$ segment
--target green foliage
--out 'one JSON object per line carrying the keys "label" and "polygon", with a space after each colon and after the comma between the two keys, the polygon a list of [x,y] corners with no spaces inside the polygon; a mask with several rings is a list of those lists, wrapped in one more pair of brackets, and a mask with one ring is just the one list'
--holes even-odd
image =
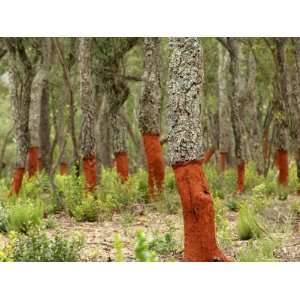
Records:
{"label": "green foliage", "polygon": [[227,202],[226,206],[227,206],[229,210],[236,212],[239,211],[240,205],[237,199],[233,198],[232,198]]}
{"label": "green foliage", "polygon": [[23,233],[28,233],[30,229],[40,226],[42,224],[44,212],[44,204],[40,201],[32,201],[29,199],[26,201],[19,199],[16,203],[9,206],[8,209],[8,214],[7,229],[10,231],[15,231]]}
{"label": "green foliage", "polygon": [[6,209],[1,203],[0,201],[0,232],[7,232],[8,220],[8,213]]}
{"label": "green foliage", "polygon": [[240,249],[237,256],[238,260],[242,262],[266,262],[275,261],[277,260],[274,254],[275,250],[279,247],[280,244],[278,240],[268,239],[263,239],[259,240],[253,241],[252,240],[248,242],[247,246]]}
{"label": "green foliage", "polygon": [[168,224],[168,231],[163,235],[160,234],[158,230],[154,232],[154,236],[152,240],[149,243],[149,250],[152,250],[161,255],[174,254],[178,251],[179,245],[174,236],[176,230],[173,224]]}
{"label": "green foliage", "polygon": [[74,216],[75,220],[79,222],[86,222],[84,221],[92,222],[96,222],[98,219],[100,213],[99,206],[99,201],[93,195],[87,194],[82,200],[82,201],[70,209],[71,215]]}
{"label": "green foliage", "polygon": [[297,216],[300,216],[300,203],[298,202],[293,202],[290,207],[293,214]]}
{"label": "green foliage", "polygon": [[115,257],[115,261],[120,262],[124,261],[123,246],[123,244],[121,238],[119,234],[116,234],[115,237],[114,243],[114,247],[116,252]]}
{"label": "green foliage", "polygon": [[170,168],[166,168],[165,177],[165,187],[167,190],[168,191],[175,191],[176,189],[176,182],[175,177],[172,170]]}
{"label": "green foliage", "polygon": [[170,192],[165,190],[165,191],[162,192],[153,203],[153,206],[161,213],[172,214],[177,214],[180,206],[180,202],[178,194],[174,191],[175,192]]}
{"label": "green foliage", "polygon": [[264,209],[270,205],[272,201],[272,197],[266,195],[265,190],[266,192],[266,187],[265,183],[262,183],[253,188],[252,192],[251,201],[253,205],[254,212],[257,213],[262,213]]}
{"label": "green foliage", "polygon": [[246,240],[254,238],[259,238],[262,234],[262,229],[257,220],[254,211],[250,209],[248,205],[244,203],[241,207],[240,209],[239,216],[237,223],[237,229],[239,237],[242,240]]}
{"label": "green foliage", "polygon": [[225,208],[223,203],[224,201],[223,199],[216,197],[215,196],[214,201],[215,216],[217,231],[217,235],[220,242],[221,246],[227,246],[231,244],[231,239],[232,241],[229,225],[229,221],[224,216],[225,212]]}
{"label": "green foliage", "polygon": [[28,235],[23,235],[21,234],[17,235],[10,241],[12,249],[11,257],[13,261],[32,262],[62,262],[67,261],[69,262],[78,260],[80,256],[80,252],[84,244],[84,240],[82,236],[78,235],[67,241],[61,234],[57,234],[52,238],[47,237],[46,233],[39,231],[33,231]]}
{"label": "green foliage", "polygon": [[149,246],[149,242],[147,240],[144,232],[140,230],[138,230],[136,236],[135,256],[135,257],[137,261],[142,262],[153,262],[157,261],[157,259],[155,251],[151,251]]}

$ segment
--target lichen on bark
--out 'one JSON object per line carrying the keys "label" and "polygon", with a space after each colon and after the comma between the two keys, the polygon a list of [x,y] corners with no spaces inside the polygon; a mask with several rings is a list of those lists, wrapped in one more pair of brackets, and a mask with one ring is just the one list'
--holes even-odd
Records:
{"label": "lichen on bark", "polygon": [[169,129],[168,136],[169,158],[169,163],[173,165],[179,162],[182,162],[201,159],[203,155],[203,145],[200,122],[200,111],[199,98],[203,80],[203,72],[202,49],[197,38],[174,38],[170,40],[170,48],[172,52],[170,56],[168,91],[169,100],[167,108],[168,110],[168,123]]}
{"label": "lichen on bark", "polygon": [[160,38],[144,38],[144,71],[142,80],[141,95],[139,103],[139,107],[138,118],[140,130],[144,133],[160,134],[160,125],[161,103],[161,95],[160,72]]}
{"label": "lichen on bark", "polygon": [[80,38],[79,49],[79,59],[80,81],[80,89],[81,107],[83,119],[82,118],[81,135],[81,150],[83,157],[88,157],[95,154],[95,103],[94,98],[92,95],[92,89],[91,66],[91,38]]}

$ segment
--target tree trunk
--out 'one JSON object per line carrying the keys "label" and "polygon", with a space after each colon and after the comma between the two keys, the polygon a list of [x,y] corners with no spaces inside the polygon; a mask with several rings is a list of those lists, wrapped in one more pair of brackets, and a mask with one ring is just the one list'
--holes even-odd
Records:
{"label": "tree trunk", "polygon": [[16,168],[12,186],[11,194],[18,194],[21,187],[26,164],[27,155],[29,144],[29,111],[31,96],[31,89],[33,78],[33,73],[32,66],[25,49],[22,38],[5,38],[7,48],[9,55],[9,69],[10,91],[11,102],[16,135],[16,146],[17,150],[16,161]]}
{"label": "tree trunk", "polygon": [[252,148],[253,150],[253,158],[256,164],[256,170],[258,175],[262,175],[264,170],[263,169],[263,160],[262,137],[259,124],[258,113],[257,108],[256,85],[256,64],[254,56],[250,51],[248,64],[249,68],[248,72],[249,72],[247,87],[247,91],[248,113],[250,117],[249,124],[250,137],[252,138],[253,142]]}
{"label": "tree trunk", "polygon": [[58,99],[57,106],[57,140],[60,158],[59,164],[60,168],[60,174],[65,176],[68,172],[68,163],[67,154],[66,150],[68,137],[66,135],[66,127],[65,125],[66,121],[65,114],[65,110],[66,102],[68,94],[67,87],[63,86],[61,93]]}
{"label": "tree trunk", "polygon": [[296,115],[296,129],[297,127],[296,134],[296,156],[295,154],[296,161],[297,173],[298,183],[298,187],[297,194],[300,195],[300,116],[300,65],[300,38],[296,38],[294,39],[295,43],[295,48],[296,68],[296,83],[295,94],[294,99]]}
{"label": "tree trunk", "polygon": [[126,127],[122,119],[121,115],[123,108],[121,108],[116,112],[112,112],[111,116],[112,140],[112,147],[115,158],[116,170],[119,175],[122,182],[128,181],[128,165],[127,142],[127,134]]}
{"label": "tree trunk", "polygon": [[218,105],[219,127],[219,148],[220,156],[219,160],[220,170],[221,174],[223,174],[226,168],[226,161],[228,156],[230,141],[231,126],[230,117],[230,104],[228,99],[226,75],[228,70],[229,56],[227,52],[219,42],[218,47],[218,55],[219,59],[218,72]]}
{"label": "tree trunk", "polygon": [[286,107],[285,102],[288,98],[287,91],[286,65],[285,58],[285,38],[274,38],[275,45],[275,49],[273,53],[276,68],[275,73],[275,95],[274,99],[275,113],[275,122],[277,130],[277,134],[275,142],[276,148],[276,156],[277,164],[279,172],[278,177],[278,184],[285,186],[288,184],[288,126],[286,118]]}
{"label": "tree trunk", "polygon": [[160,38],[144,38],[144,71],[142,85],[142,92],[139,105],[139,127],[142,133],[145,152],[147,160],[148,174],[148,184],[149,194],[152,198],[156,191],[161,192],[163,187],[165,171],[163,152],[160,142],[160,130],[161,122],[160,118],[161,114],[161,100],[160,69]]}
{"label": "tree trunk", "polygon": [[95,143],[95,99],[92,95],[91,61],[91,38],[80,38],[79,51],[79,59],[80,81],[80,90],[81,106],[83,121],[82,119],[81,134],[81,150],[83,158],[83,169],[85,178],[86,186],[86,190],[91,192],[95,189],[97,181],[96,168]]}
{"label": "tree trunk", "polygon": [[44,86],[44,82],[46,73],[45,74],[44,70],[41,65],[39,65],[37,73],[33,81],[32,88],[32,94],[30,106],[29,128],[30,136],[30,146],[28,152],[28,169],[29,177],[33,176],[39,171],[40,165],[40,141],[39,136],[40,124],[41,102],[42,95]]}
{"label": "tree trunk", "polygon": [[50,97],[49,78],[52,62],[52,42],[50,38],[43,38],[42,49],[42,60],[43,58],[42,67],[44,74],[42,84],[42,89],[40,103],[40,115],[39,130],[40,150],[41,154],[40,161],[41,167],[44,168],[47,174],[50,175],[51,171],[51,163],[50,158],[51,146],[50,133],[51,129],[50,120],[50,103],[49,105]]}
{"label": "tree trunk", "polygon": [[240,81],[241,76],[240,75],[239,55],[240,49],[237,40],[234,38],[227,38],[227,42],[229,50],[230,57],[231,93],[230,101],[231,105],[231,119],[235,141],[235,154],[237,162],[237,193],[242,193],[244,190],[245,164],[245,159],[243,146],[242,129],[242,123],[240,117],[240,94],[241,90]]}
{"label": "tree trunk", "polygon": [[183,210],[185,238],[184,239],[184,259],[187,261],[213,261],[217,260],[228,261],[218,248],[215,233],[213,201],[208,189],[208,185],[204,175],[200,161],[203,155],[203,138],[200,126],[200,111],[199,98],[203,80],[203,71],[202,50],[196,38],[175,38],[170,40],[170,48],[171,54],[169,66],[169,78],[168,87],[169,97],[168,110],[169,132],[168,140],[169,148],[169,159],[174,171],[178,190],[181,198]]}

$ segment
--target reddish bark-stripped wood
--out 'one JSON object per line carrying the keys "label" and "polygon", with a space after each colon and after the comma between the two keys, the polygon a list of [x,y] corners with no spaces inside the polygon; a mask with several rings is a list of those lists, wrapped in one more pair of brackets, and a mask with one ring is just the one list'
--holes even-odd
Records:
{"label": "reddish bark-stripped wood", "polygon": [[85,185],[86,191],[91,192],[93,192],[95,189],[97,183],[96,172],[96,159],[95,155],[90,155],[90,156],[83,158],[83,171],[85,179]]}
{"label": "reddish bark-stripped wood", "polygon": [[30,147],[28,151],[28,170],[29,178],[33,177],[39,170],[40,169],[39,154],[39,147]]}
{"label": "reddish bark-stripped wood", "polygon": [[207,164],[210,160],[213,155],[214,155],[215,151],[215,149],[213,148],[209,148],[204,154],[204,156],[202,162],[203,164]]}
{"label": "reddish bark-stripped wood", "polygon": [[182,205],[183,209],[185,241],[184,242],[184,260],[194,262],[227,261],[229,261],[218,248],[215,236],[214,211],[212,198],[209,192],[207,181],[202,170],[200,161],[192,161],[185,164],[177,164],[173,166],[178,190],[181,197]]}
{"label": "reddish bark-stripped wood", "polygon": [[151,134],[147,133],[143,133],[143,141],[147,160],[148,172],[148,181],[149,193],[151,197],[155,195],[155,188],[158,192],[162,192],[164,180],[165,172],[165,168],[163,155],[162,148],[160,142],[160,135]]}
{"label": "reddish bark-stripped wood", "polygon": [[127,152],[121,152],[113,154],[115,155],[116,168],[117,172],[119,175],[122,182],[126,182],[128,179],[129,174],[128,167],[128,156]]}
{"label": "reddish bark-stripped wood", "polygon": [[278,178],[278,182],[280,185],[287,186],[288,182],[288,152],[285,150],[277,150],[277,163],[279,171]]}
{"label": "reddish bark-stripped wood", "polygon": [[65,176],[63,175],[67,175],[68,171],[68,165],[65,163],[60,163],[60,175]]}
{"label": "reddish bark-stripped wood", "polygon": [[227,154],[226,152],[220,152],[219,162],[220,168],[220,173],[222,174],[224,173],[226,168]]}
{"label": "reddish bark-stripped wood", "polygon": [[244,192],[244,188],[245,172],[245,164],[246,163],[242,162],[237,166],[237,193],[239,193],[239,194]]}
{"label": "reddish bark-stripped wood", "polygon": [[10,194],[11,195],[18,195],[20,191],[22,185],[23,177],[25,172],[25,168],[17,168],[16,167],[15,172],[12,185],[12,190]]}

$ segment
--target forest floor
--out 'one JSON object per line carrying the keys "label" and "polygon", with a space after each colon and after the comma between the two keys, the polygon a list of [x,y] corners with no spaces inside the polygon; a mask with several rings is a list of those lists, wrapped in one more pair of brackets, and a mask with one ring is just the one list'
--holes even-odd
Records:
{"label": "forest floor", "polygon": [[[55,228],[47,230],[50,235],[58,230],[68,238],[76,232],[82,233],[85,237],[85,246],[81,254],[81,261],[115,261],[115,251],[114,243],[116,235],[119,234],[123,244],[124,261],[134,261],[134,252],[136,240],[136,233],[140,228],[145,233],[148,239],[154,239],[158,237],[162,237],[171,231],[172,237],[176,244],[176,251],[164,254],[158,254],[159,261],[180,261],[182,256],[183,248],[183,224],[182,213],[180,209],[175,215],[157,211],[152,204],[144,204],[135,206],[130,210],[120,214],[114,214],[111,220],[107,221],[92,223],[87,222],[81,223],[77,222],[72,218],[63,214],[54,216]],[[294,217],[288,220],[290,206],[294,203],[299,202],[300,198],[296,196],[289,196],[286,201],[275,200],[273,205],[264,211],[264,225],[267,231],[274,237],[280,238],[281,242],[274,252],[274,258],[270,261],[300,261],[300,218]],[[252,241],[247,241],[240,240],[237,231],[237,226],[238,212],[225,208],[224,216],[228,221],[231,239],[230,243],[222,247],[225,254],[239,261],[239,252],[242,248],[246,249]],[[243,261],[248,261],[247,256]]]}

